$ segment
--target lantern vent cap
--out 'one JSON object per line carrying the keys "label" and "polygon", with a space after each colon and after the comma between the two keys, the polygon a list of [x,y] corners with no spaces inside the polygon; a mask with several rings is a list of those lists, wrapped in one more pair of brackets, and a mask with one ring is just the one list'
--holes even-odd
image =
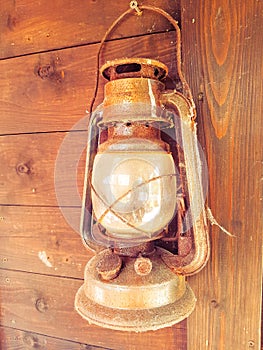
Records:
{"label": "lantern vent cap", "polygon": [[108,80],[113,80],[127,78],[145,78],[157,80],[163,80],[167,76],[168,70],[166,65],[156,60],[145,58],[124,58],[122,59],[118,59],[106,62],[101,68],[100,71],[104,78]]}

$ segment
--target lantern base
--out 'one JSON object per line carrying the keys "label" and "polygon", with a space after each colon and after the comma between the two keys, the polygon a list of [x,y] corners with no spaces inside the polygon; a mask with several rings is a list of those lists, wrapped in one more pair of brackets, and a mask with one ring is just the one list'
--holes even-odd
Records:
{"label": "lantern base", "polygon": [[177,276],[169,270],[160,257],[161,248],[157,248],[156,253],[151,258],[153,265],[152,271],[146,276],[139,276],[134,269],[134,259],[126,259],[120,275],[111,281],[103,281],[98,275],[96,269],[96,265],[105,252],[105,250],[91,259],[86,266],[85,275],[85,281],[76,294],[75,303],[75,308],[78,313],[91,324],[95,324],[102,327],[116,330],[141,332],[153,330],[171,326],[181,321],[190,315],[195,307],[196,300],[193,292],[190,287],[186,284],[184,276]]}

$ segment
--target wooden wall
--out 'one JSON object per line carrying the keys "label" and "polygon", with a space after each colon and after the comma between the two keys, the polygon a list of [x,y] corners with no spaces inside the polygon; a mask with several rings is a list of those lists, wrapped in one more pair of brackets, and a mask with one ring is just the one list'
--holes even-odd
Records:
{"label": "wooden wall", "polygon": [[[99,41],[112,21],[127,8],[129,2],[93,0],[82,2],[63,0],[29,2],[25,0],[10,1],[2,0],[0,11],[0,162],[1,166],[0,175],[0,349],[94,349],[98,347],[117,350],[150,349],[205,350],[259,349],[262,265],[259,188],[261,155],[262,69],[262,3],[256,0],[240,1],[194,0],[170,1],[166,0],[144,1],[164,8],[181,22],[183,34],[183,54],[185,71],[192,87],[199,113],[199,136],[208,160],[210,186],[209,203],[218,221],[235,234],[236,238],[227,237],[215,226],[211,228],[212,254],[209,264],[201,273],[188,280],[198,297],[197,309],[188,321],[160,331],[137,334],[112,331],[90,325],[76,314],[73,306],[75,293],[82,283],[84,265],[92,255],[83,247],[80,237],[67,222],[63,214],[76,226],[79,221],[79,198],[69,180],[70,165],[55,162],[65,136],[76,143],[68,148],[68,157],[74,159],[77,150],[81,149],[86,138],[85,122],[70,130],[82,118],[93,94],[95,61]],[[102,61],[125,56],[141,56],[159,59],[169,66],[171,81],[175,76],[174,34],[166,21],[145,12],[142,17],[133,16],[117,27],[103,51]],[[81,194],[83,179],[84,155],[78,163],[77,186]],[[58,184],[54,185],[54,170],[62,167]],[[61,213],[55,193],[61,194],[64,205]],[[98,103],[103,97],[103,81],[100,82]]]}
{"label": "wooden wall", "polygon": [[232,239],[215,226],[211,227],[211,241],[212,245],[211,258],[207,267],[190,281],[198,297],[196,312],[188,319],[188,346],[190,350],[199,349],[227,350],[260,349],[260,328],[262,268],[262,238],[261,191],[263,90],[262,80],[263,72],[262,57],[263,3],[256,1],[197,0],[193,2],[181,0],[182,27],[189,30],[182,30],[186,74],[195,95],[198,108],[199,136],[207,155],[210,188],[208,202],[217,220],[237,237]]}

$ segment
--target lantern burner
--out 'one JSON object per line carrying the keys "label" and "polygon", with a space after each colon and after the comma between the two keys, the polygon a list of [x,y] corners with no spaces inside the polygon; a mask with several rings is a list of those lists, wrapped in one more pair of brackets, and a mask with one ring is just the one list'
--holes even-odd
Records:
{"label": "lantern burner", "polygon": [[[148,258],[140,257],[136,259],[129,257],[122,257],[123,261],[122,269],[119,275],[115,278],[104,281],[98,272],[98,268],[104,258],[110,258],[113,253],[105,250],[93,257],[86,266],[84,284],[79,290],[76,296],[75,303],[76,309],[82,317],[94,324],[108,328],[125,331],[134,331],[139,332],[159,329],[165,327],[172,326],[175,322],[179,322],[191,314],[195,306],[196,299],[193,292],[190,287],[186,284],[183,276],[178,276],[168,269],[162,260],[161,256],[164,250],[160,248],[156,248],[155,252]],[[119,268],[118,261],[115,266]]]}

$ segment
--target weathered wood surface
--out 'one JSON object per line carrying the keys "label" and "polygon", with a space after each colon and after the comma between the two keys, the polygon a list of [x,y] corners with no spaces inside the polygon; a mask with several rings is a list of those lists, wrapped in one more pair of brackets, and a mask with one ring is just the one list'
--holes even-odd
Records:
{"label": "weathered wood surface", "polygon": [[262,12],[262,1],[199,1],[191,2],[182,0],[182,26],[185,69],[195,96],[200,95],[200,101],[197,100],[199,114],[198,121],[200,138],[207,154],[210,188],[208,201],[217,220],[232,233],[236,235],[236,239],[229,237],[216,226],[211,229],[212,255],[207,267],[200,273],[189,280],[198,298],[197,308],[188,321],[188,350],[201,350],[260,349],[260,328],[262,269],[262,244],[260,190],[260,171],[262,156],[262,54],[263,50],[262,33],[263,29]]}
{"label": "weathered wood surface", "polygon": [[68,341],[54,338],[32,332],[28,332],[12,328],[2,327],[0,325],[0,350],[22,350],[26,349],[35,348],[43,350],[80,350],[111,350],[104,348],[90,345],[77,342]]}
{"label": "weathered wood surface", "polygon": [[[205,270],[189,280],[198,298],[197,308],[188,321],[188,350],[204,350],[259,349],[262,261],[259,209],[259,168],[261,159],[262,81],[262,2],[254,0],[249,2],[208,0],[191,2],[182,0],[184,66],[199,109],[199,134],[208,157],[210,189],[209,203],[217,220],[238,237],[229,238],[215,227],[211,230],[212,248],[211,260]],[[153,333],[133,334],[110,331],[86,324],[73,310],[74,295],[81,282],[83,266],[90,255],[84,249],[77,234],[66,224],[57,207],[53,175],[57,152],[67,132],[32,135],[1,136],[0,203],[11,206],[1,206],[0,224],[1,324],[31,332],[114,349],[171,349],[186,350],[186,323]],[[108,25],[128,6],[125,2],[97,1],[76,4],[72,1],[32,2],[21,0],[14,2],[3,0],[0,9],[0,54],[1,58],[22,55],[26,56],[0,61],[0,134],[38,133],[69,130],[83,115],[93,95],[95,61],[98,45],[76,46],[99,41]],[[174,71],[174,33],[166,33],[115,41],[107,44],[103,52],[102,61],[125,56],[143,56],[161,59]],[[169,25],[158,17],[159,25],[151,15],[140,18],[135,16],[116,29],[112,36],[114,38],[166,30]],[[70,191],[66,177],[61,175],[61,187],[69,190],[65,206],[77,206],[63,209],[73,211],[77,223],[79,213],[78,200]],[[177,18],[178,1],[155,1],[150,3],[164,7]],[[14,344],[12,338],[6,338],[6,349],[26,348],[23,344]],[[78,188],[81,193],[84,161],[83,157],[79,166]],[[19,336],[16,329],[0,328],[4,334]],[[39,250],[49,257],[46,264],[37,257]],[[52,342],[52,349],[73,348]],[[60,275],[74,278],[46,276],[40,274]],[[67,49],[42,53],[40,52],[63,48]],[[102,100],[102,88],[97,101]],[[74,133],[80,136],[86,133]],[[37,206],[55,206],[47,208]],[[10,271],[23,270],[28,272]]]}
{"label": "weathered wood surface", "polygon": [[[69,144],[66,148],[65,155],[62,159],[57,161],[57,158],[63,139],[69,134],[65,133],[51,133],[27,134],[7,136],[0,137],[0,161],[1,165],[0,176],[0,204],[33,205],[58,206],[56,194],[63,192],[65,196],[65,205],[72,206],[80,206],[80,198],[82,193],[82,189],[85,157],[86,132],[71,133]],[[56,166],[60,171],[60,177],[55,187],[54,178],[54,173]],[[79,170],[79,176],[76,176],[76,182],[72,182],[68,174],[74,174]],[[80,158],[79,164],[75,163]]]}
{"label": "weathered wood surface", "polygon": [[[86,249],[82,243],[79,233],[75,232],[73,228],[68,225],[59,208],[8,206],[0,206],[0,268],[26,271],[51,275],[73,277],[82,279],[84,275],[84,267],[88,260],[93,256],[92,252]],[[63,212],[70,215],[78,228],[80,220],[80,208],[63,208]]]}
{"label": "weathered wood surface", "polygon": [[27,331],[47,335],[53,337],[120,350],[151,349],[162,350],[170,350],[175,349],[182,350],[186,350],[185,340],[186,332],[186,323],[183,322],[173,327],[154,332],[140,333],[132,333],[113,331],[90,325],[77,314],[74,310],[74,299],[76,291],[83,282],[79,280],[67,278],[49,276],[20,272],[11,271],[0,269],[1,297],[1,306],[0,317],[2,326],[13,327]]}
{"label": "weathered wood surface", "polygon": [[[99,45],[90,45],[22,57],[0,61],[0,134],[13,134],[35,132],[63,131],[68,130],[85,115],[85,110],[89,105],[94,93],[96,62],[96,57]],[[102,53],[101,63],[117,58],[126,57],[146,57],[159,59],[168,65],[173,78],[175,73],[175,34],[170,33],[150,35],[111,42],[107,42]],[[101,102],[103,98],[103,86],[106,80],[102,77],[97,102]]]}
{"label": "weathered wood surface", "polygon": [[[0,10],[0,58],[11,57],[26,54],[85,44],[90,43],[99,42],[110,25],[117,17],[129,8],[129,1],[111,1],[95,0],[76,2],[69,0],[43,1],[45,0],[36,1],[19,0],[14,2],[7,0],[2,0]],[[129,18],[118,25],[112,34],[111,38],[120,38],[159,31],[163,31],[170,29],[170,25],[161,16],[145,11],[143,18],[132,14]],[[142,3],[163,7],[179,21],[179,1],[171,0],[157,0],[151,1],[147,0]]]}

